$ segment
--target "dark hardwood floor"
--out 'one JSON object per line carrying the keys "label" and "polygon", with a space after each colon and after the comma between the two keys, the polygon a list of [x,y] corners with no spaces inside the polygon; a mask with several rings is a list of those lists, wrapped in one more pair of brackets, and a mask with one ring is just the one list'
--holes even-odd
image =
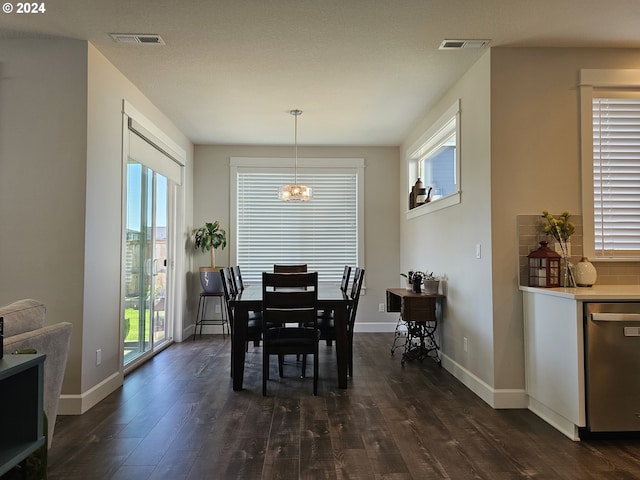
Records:
{"label": "dark hardwood floor", "polygon": [[572,442],[527,410],[494,410],[432,361],[400,363],[400,353],[389,355],[393,334],[361,333],[355,335],[354,375],[346,391],[336,388],[334,350],[321,342],[319,395],[312,396],[312,378],[300,379],[294,356],[287,360],[284,379],[278,378],[275,358],[266,399],[261,393],[261,350],[250,345],[243,392],[233,392],[229,375],[230,339],[219,336],[205,336],[170,347],[127,377],[124,386],[82,416],[59,416],[47,471],[50,479],[355,479],[478,479],[495,480],[518,479],[640,479],[640,439],[603,439]]}

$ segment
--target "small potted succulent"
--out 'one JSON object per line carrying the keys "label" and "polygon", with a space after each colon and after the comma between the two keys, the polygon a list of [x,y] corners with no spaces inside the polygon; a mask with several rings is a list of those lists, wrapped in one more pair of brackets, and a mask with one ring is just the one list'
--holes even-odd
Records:
{"label": "small potted succulent", "polygon": [[207,267],[200,267],[200,277],[203,289],[206,293],[216,293],[222,291],[222,287],[221,278],[219,272],[220,268],[215,266],[215,250],[218,248],[223,249],[227,246],[226,231],[220,227],[219,221],[212,222],[208,222],[203,226],[192,231],[192,235],[194,242],[194,247],[204,252],[209,251],[210,253],[211,265]]}

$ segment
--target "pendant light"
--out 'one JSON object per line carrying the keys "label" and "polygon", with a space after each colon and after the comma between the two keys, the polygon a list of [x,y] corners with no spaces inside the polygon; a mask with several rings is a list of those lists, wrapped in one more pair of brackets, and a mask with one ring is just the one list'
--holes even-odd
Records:
{"label": "pendant light", "polygon": [[297,137],[297,130],[298,116],[303,113],[301,110],[298,109],[288,112],[295,117],[294,143],[295,141],[295,157],[294,184],[286,184],[281,186],[279,192],[279,199],[284,201],[301,202],[299,201],[305,202],[310,200],[312,196],[312,189],[305,185],[298,184],[297,177],[298,152]]}

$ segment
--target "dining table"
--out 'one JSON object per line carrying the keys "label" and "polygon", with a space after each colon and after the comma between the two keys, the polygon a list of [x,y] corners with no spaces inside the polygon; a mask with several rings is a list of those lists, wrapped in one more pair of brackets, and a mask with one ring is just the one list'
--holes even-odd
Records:
{"label": "dining table", "polygon": [[[231,374],[233,382],[233,390],[238,391],[243,389],[243,382],[245,359],[245,348],[247,332],[247,326],[250,312],[257,312],[262,310],[262,284],[250,284],[242,291],[229,298],[229,305],[233,310],[232,340],[231,351]],[[348,323],[349,307],[354,303],[347,293],[342,290],[339,285],[327,284],[319,284],[317,305],[318,311],[330,310],[334,312],[336,361],[338,386],[343,389],[347,389],[348,350],[349,346]]]}

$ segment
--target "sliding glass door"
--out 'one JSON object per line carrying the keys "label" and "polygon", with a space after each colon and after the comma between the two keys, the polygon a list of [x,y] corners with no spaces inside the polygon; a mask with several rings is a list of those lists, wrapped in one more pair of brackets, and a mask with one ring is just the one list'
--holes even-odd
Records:
{"label": "sliding glass door", "polygon": [[158,156],[164,155],[133,133],[130,133],[131,146],[126,168],[126,217],[124,273],[124,363],[125,367],[132,362],[162,346],[171,338],[171,317],[168,307],[172,299],[168,298],[171,290],[167,273],[168,254],[171,250],[171,191],[173,184],[168,178],[141,162],[149,155]]}

